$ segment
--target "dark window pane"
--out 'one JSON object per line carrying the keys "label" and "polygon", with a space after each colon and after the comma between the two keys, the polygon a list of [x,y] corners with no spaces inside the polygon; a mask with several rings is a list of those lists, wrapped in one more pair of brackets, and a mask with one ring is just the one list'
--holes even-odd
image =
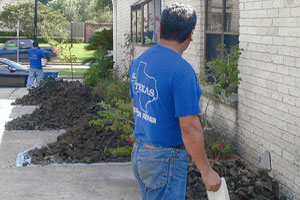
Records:
{"label": "dark window pane", "polygon": [[219,55],[220,53],[217,47],[218,47],[221,42],[221,35],[217,34],[207,34],[206,37],[206,60],[210,61],[217,57],[218,53]]}
{"label": "dark window pane", "polygon": [[[224,38],[225,47],[226,47],[228,53],[230,53],[231,48],[234,46],[239,44],[239,36],[237,35],[225,35]],[[239,92],[238,91],[238,87],[235,87],[233,91],[235,93]],[[227,85],[225,85],[224,88],[225,89],[229,86]]]}
{"label": "dark window pane", "polygon": [[207,12],[208,10],[207,17],[207,31],[213,31],[218,32],[222,31],[222,0],[208,0],[207,3]]}
{"label": "dark window pane", "polygon": [[239,44],[239,36],[237,35],[225,35],[224,38],[224,42],[227,50],[230,54],[230,49],[234,46],[238,44]]}
{"label": "dark window pane", "polygon": [[[207,34],[206,37],[206,59],[207,61],[211,61],[219,55],[220,53],[218,46],[220,45],[221,41],[221,35],[213,34]],[[210,70],[206,65],[205,70],[208,75],[214,73],[214,71]],[[214,79],[210,76],[209,75],[207,81],[213,83],[214,81]]]}

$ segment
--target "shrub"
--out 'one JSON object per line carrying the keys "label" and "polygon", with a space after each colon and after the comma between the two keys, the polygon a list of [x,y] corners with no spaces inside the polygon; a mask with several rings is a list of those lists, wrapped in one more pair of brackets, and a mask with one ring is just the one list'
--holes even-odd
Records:
{"label": "shrub", "polygon": [[103,151],[111,153],[114,156],[130,156],[132,151],[132,148],[134,147],[130,146],[125,146],[127,147],[112,148],[106,149]]}
{"label": "shrub", "polygon": [[132,110],[131,103],[126,102],[123,100],[115,98],[112,104],[102,103],[99,105],[104,109],[98,112],[99,116],[99,118],[90,122],[91,125],[96,125],[106,129],[106,130],[110,130],[115,131],[121,134],[121,138],[126,140],[129,141],[133,141],[133,139],[131,135],[133,131],[134,123]]}
{"label": "shrub", "polygon": [[230,145],[226,145],[222,142],[215,140],[214,142],[209,145],[214,155],[214,158],[223,159],[225,159],[230,149]]}
{"label": "shrub", "polygon": [[238,61],[240,54],[241,56],[242,49],[240,49],[238,45],[234,46],[230,49],[230,53],[226,48],[225,45],[220,45],[218,50],[222,53],[211,61],[206,61],[206,69],[204,73],[200,73],[199,78],[202,85],[207,86],[212,86],[212,92],[205,92],[210,97],[206,105],[204,112],[201,117],[201,123],[206,127],[210,128],[207,120],[206,119],[206,114],[209,104],[212,99],[219,101],[224,91],[226,99],[236,90],[242,79],[238,76],[240,72],[238,69]]}
{"label": "shrub", "polygon": [[94,54],[94,61],[90,63],[90,67],[84,75],[84,82],[89,85],[91,86],[95,86],[100,79],[104,80],[107,79],[112,79],[114,72],[113,66],[114,64],[113,59],[111,56],[107,56],[106,54],[106,50],[102,48],[99,48]]}
{"label": "shrub", "polygon": [[107,29],[105,28],[101,30],[94,33],[94,35],[90,38],[88,42],[90,44],[85,47],[88,50],[96,50],[100,48],[101,47],[107,50],[113,50],[113,33],[112,29]]}
{"label": "shrub", "polygon": [[133,137],[131,136],[133,131],[134,125],[134,121],[131,103],[131,99],[129,95],[129,82],[123,81],[116,79],[112,80],[100,80],[97,85],[93,88],[93,92],[97,94],[104,101],[100,105],[103,109],[98,112],[99,118],[90,122],[91,125],[95,125],[100,126],[108,130],[112,130],[117,132],[121,134],[121,138],[125,140],[130,144],[134,141]]}
{"label": "shrub", "polygon": [[203,85],[210,85],[213,89],[212,96],[217,100],[219,99],[223,89],[225,92],[226,99],[235,91],[241,80],[238,76],[240,72],[238,69],[238,61],[240,54],[241,56],[242,49],[240,49],[238,45],[234,46],[230,49],[230,53],[226,48],[224,44],[219,46],[219,52],[223,52],[211,61],[206,61],[206,68],[205,72],[200,74],[200,80]]}

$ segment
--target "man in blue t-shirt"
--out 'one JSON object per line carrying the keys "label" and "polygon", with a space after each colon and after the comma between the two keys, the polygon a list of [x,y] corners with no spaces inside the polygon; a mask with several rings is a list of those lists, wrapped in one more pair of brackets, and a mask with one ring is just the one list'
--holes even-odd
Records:
{"label": "man in blue t-shirt", "polygon": [[187,180],[188,154],[190,154],[201,173],[202,179],[208,191],[217,191],[221,182],[219,175],[212,169],[208,161],[204,148],[204,140],[202,128],[198,116],[200,113],[199,101],[201,94],[201,89],[198,83],[196,75],[193,68],[187,61],[182,58],[182,54],[187,48],[192,40],[192,36],[196,25],[196,14],[193,8],[187,4],[174,3],[163,10],[160,23],[160,39],[159,43],[146,51],[133,61],[129,71],[130,75],[130,94],[132,98],[133,109],[135,121],[135,127],[133,135],[136,139],[132,154],[132,162],[134,174],[138,181],[140,188],[143,200],[173,199],[180,200],[185,199],[186,184]]}
{"label": "man in blue t-shirt", "polygon": [[43,58],[46,59],[46,57],[43,51],[39,48],[38,43],[39,42],[34,41],[33,44],[33,48],[29,49],[28,53],[30,62],[29,74],[27,82],[27,89],[31,89],[34,79],[36,79],[36,87],[39,87],[40,83],[43,79],[43,74],[42,63],[41,59]]}

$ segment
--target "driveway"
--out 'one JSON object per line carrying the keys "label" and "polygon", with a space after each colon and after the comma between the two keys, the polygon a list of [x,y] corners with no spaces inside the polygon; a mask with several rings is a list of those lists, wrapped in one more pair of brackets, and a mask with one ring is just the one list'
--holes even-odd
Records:
{"label": "driveway", "polygon": [[29,149],[36,145],[44,145],[56,141],[56,137],[65,131],[8,131],[4,130],[5,122],[12,118],[14,118],[26,113],[30,113],[36,108],[33,106],[11,106],[11,102],[16,98],[21,97],[27,93],[26,88],[0,88],[0,155],[0,200],[57,200],[61,199],[70,200],[135,200],[140,199],[138,185],[133,175],[130,163],[124,164],[110,164],[98,163],[89,165],[85,164],[73,164],[42,166],[20,167],[16,167],[16,159],[19,153]]}

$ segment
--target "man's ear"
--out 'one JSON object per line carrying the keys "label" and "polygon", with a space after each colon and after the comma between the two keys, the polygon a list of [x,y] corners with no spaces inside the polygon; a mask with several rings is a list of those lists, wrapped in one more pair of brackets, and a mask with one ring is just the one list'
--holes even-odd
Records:
{"label": "man's ear", "polygon": [[193,34],[195,29],[193,29],[188,37],[189,40],[192,41],[193,41]]}
{"label": "man's ear", "polygon": [[159,24],[159,36],[161,33],[161,24]]}

